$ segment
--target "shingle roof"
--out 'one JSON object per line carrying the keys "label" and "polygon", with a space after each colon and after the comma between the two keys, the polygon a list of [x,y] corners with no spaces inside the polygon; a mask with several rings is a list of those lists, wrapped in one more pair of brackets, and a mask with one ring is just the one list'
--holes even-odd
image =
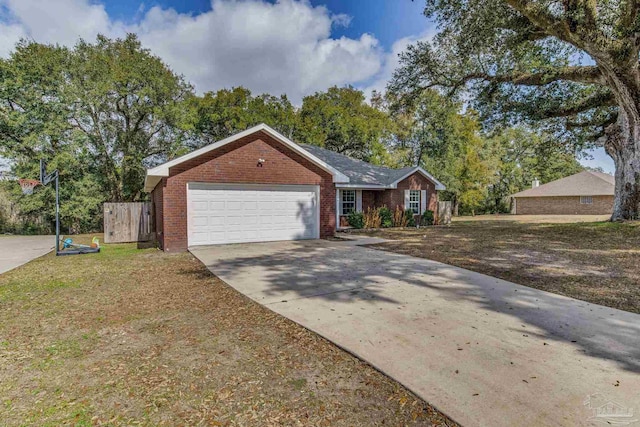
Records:
{"label": "shingle roof", "polygon": [[205,146],[192,152],[147,170],[144,188],[146,192],[151,192],[163,178],[169,176],[170,168],[214,150],[255,133],[263,132],[288,147],[316,165],[332,174],[334,183],[345,187],[372,186],[386,188],[396,188],[397,182],[414,173],[419,173],[434,183],[436,190],[441,191],[447,189],[444,185],[422,168],[416,167],[410,167],[398,169],[377,166],[336,153],[319,147],[308,145],[303,146],[295,143],[267,125],[263,123],[219,141]]}
{"label": "shingle roof", "polygon": [[300,146],[347,176],[350,184],[375,185],[390,185],[414,168],[408,167],[400,169],[395,169],[373,165],[369,163],[349,157],[345,155],[316,146],[305,144],[301,144]]}
{"label": "shingle roof", "polygon": [[436,179],[425,171],[420,168],[414,167],[408,167],[397,169],[374,165],[348,156],[313,145],[301,144],[302,148],[333,167],[349,178],[349,186],[365,185],[382,186],[391,186],[399,180],[413,172],[419,172],[426,176],[435,183],[437,190],[444,190],[446,187]]}
{"label": "shingle roof", "polygon": [[615,179],[612,175],[598,172],[584,171],[577,174],[573,175],[541,185],[536,188],[529,189],[513,194],[512,197],[547,197],[570,196],[587,196],[614,195]]}

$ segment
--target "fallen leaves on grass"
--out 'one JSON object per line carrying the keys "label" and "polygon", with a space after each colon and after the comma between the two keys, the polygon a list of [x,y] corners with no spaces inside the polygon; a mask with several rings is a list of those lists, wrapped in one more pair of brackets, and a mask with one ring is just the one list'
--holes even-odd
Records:
{"label": "fallen leaves on grass", "polygon": [[372,236],[386,238],[394,241],[373,246],[379,249],[425,258],[468,269],[523,285],[631,312],[640,313],[640,222],[617,223],[603,222],[550,224],[517,222],[518,216],[512,220],[461,222],[454,222],[450,227],[432,227],[425,229],[383,230],[365,233]]}
{"label": "fallen leaves on grass", "polygon": [[[455,425],[449,419],[390,379],[311,332],[253,302],[218,280],[189,254],[167,254],[153,250],[137,250],[134,245],[108,245],[100,254],[57,258],[49,255],[0,277],[0,296],[4,295],[0,321],[0,394],[3,398],[0,415],[4,425],[58,425],[62,424],[159,425]],[[72,286],[49,285],[69,282]]]}

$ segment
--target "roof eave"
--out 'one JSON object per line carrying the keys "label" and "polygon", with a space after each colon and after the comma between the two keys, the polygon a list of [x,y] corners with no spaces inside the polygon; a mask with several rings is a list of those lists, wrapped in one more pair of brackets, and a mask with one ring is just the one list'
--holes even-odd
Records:
{"label": "roof eave", "polygon": [[425,177],[433,182],[435,186],[436,191],[442,191],[446,190],[446,186],[439,181],[424,169],[420,167],[415,167],[392,183],[390,184],[389,188],[397,188],[398,183],[417,172],[421,174]]}
{"label": "roof eave", "polygon": [[[162,177],[168,177],[170,168],[184,162],[202,155],[257,132],[263,131],[272,137],[290,148],[295,152],[318,166],[322,169],[332,174],[334,183],[349,183],[348,177],[327,163],[318,158],[269,126],[263,123],[219,141],[196,150],[153,168],[148,169],[146,175],[145,180],[144,191],[149,192],[153,190]],[[156,183],[151,187],[152,182]],[[149,178],[158,178],[157,180]]]}

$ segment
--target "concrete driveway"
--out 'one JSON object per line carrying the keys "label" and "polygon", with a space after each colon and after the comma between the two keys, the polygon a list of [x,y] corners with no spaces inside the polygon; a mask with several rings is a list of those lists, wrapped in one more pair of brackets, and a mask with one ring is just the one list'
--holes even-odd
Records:
{"label": "concrete driveway", "polygon": [[193,248],[192,252],[215,274],[231,286],[274,311],[314,331],[360,357],[395,379],[463,425],[472,426],[567,426],[604,424],[623,421],[640,426],[640,415],[609,419],[598,413],[597,408],[610,402],[640,412],[640,316],[541,291],[436,262],[357,246],[352,242],[301,241]]}
{"label": "concrete driveway", "polygon": [[0,274],[10,270],[46,254],[52,250],[54,246],[55,237],[51,236],[0,236]]}

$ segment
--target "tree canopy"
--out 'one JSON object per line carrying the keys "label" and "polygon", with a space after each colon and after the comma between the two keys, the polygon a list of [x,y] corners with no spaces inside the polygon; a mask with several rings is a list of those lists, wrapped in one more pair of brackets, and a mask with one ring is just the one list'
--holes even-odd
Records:
{"label": "tree canopy", "polygon": [[[38,159],[45,159],[51,169],[58,169],[63,183],[60,196],[64,202],[61,213],[64,223],[72,227],[90,226],[100,220],[100,203],[106,200],[115,201],[139,200],[143,195],[141,190],[145,172],[145,160],[155,156],[168,157],[181,146],[188,112],[182,105],[192,88],[182,78],[175,74],[158,58],[142,47],[134,34],[122,39],[110,40],[100,36],[93,44],[82,40],[72,49],[24,41],[19,43],[11,57],[0,62],[0,155],[12,159],[15,175],[23,177],[38,177]],[[24,215],[41,211],[51,212],[53,198],[52,189],[44,189],[32,197],[19,199]]]}
{"label": "tree canopy", "polygon": [[381,111],[367,103],[363,92],[352,87],[332,87],[326,92],[319,92],[304,98],[302,107],[299,112],[299,124],[294,135],[298,142],[321,146],[333,151],[373,163],[384,163],[386,159],[385,141],[389,136],[392,126],[388,116]]}
{"label": "tree canopy", "polygon": [[206,92],[203,97],[193,96],[190,100],[190,105],[194,108],[196,116],[195,129],[197,137],[196,145],[205,145],[225,138],[261,123],[265,123],[286,136],[292,137],[297,123],[296,111],[286,96],[282,95],[278,97],[267,94],[253,96],[250,90],[243,87],[237,87],[230,89],[225,89],[215,92]]}
{"label": "tree canopy", "polygon": [[438,24],[441,31],[431,42],[421,42],[411,46],[402,57],[401,67],[395,74],[390,86],[392,91],[409,96],[417,96],[425,89],[436,88],[450,95],[463,94],[471,99],[473,106],[482,112],[485,123],[513,123],[517,121],[543,121],[543,126],[559,140],[578,149],[601,144],[616,163],[616,193],[613,219],[636,219],[640,212],[640,79],[639,62],[640,40],[640,3],[636,0],[617,0],[599,3],[582,1],[526,0],[427,0],[424,14]]}
{"label": "tree canopy", "polygon": [[[111,40],[101,36],[91,43],[81,40],[72,48],[21,41],[9,58],[0,60],[0,158],[9,158],[14,176],[37,178],[39,158],[47,160],[50,169],[59,169],[61,181],[61,218],[64,232],[100,230],[103,201],[144,201],[148,196],[143,191],[145,169],[264,122],[297,142],[318,145],[361,160],[392,167],[423,166],[449,187],[443,198],[451,199],[465,213],[504,210],[504,197],[529,185],[532,175],[544,180],[567,175],[578,167],[573,150],[559,150],[558,135],[552,132],[542,133],[525,127],[491,134],[483,129],[476,110],[469,108],[463,112],[463,104],[434,90],[411,91],[403,89],[382,94],[374,93],[369,101],[363,92],[352,87],[333,87],[306,97],[300,106],[293,106],[285,95],[253,94],[246,88],[238,87],[198,95],[193,92],[191,85],[140,44],[134,34],[122,39]],[[29,197],[22,196],[16,185],[10,181],[1,183],[1,198],[9,197],[18,206],[22,216],[37,227],[53,220],[54,188],[41,188]]]}

